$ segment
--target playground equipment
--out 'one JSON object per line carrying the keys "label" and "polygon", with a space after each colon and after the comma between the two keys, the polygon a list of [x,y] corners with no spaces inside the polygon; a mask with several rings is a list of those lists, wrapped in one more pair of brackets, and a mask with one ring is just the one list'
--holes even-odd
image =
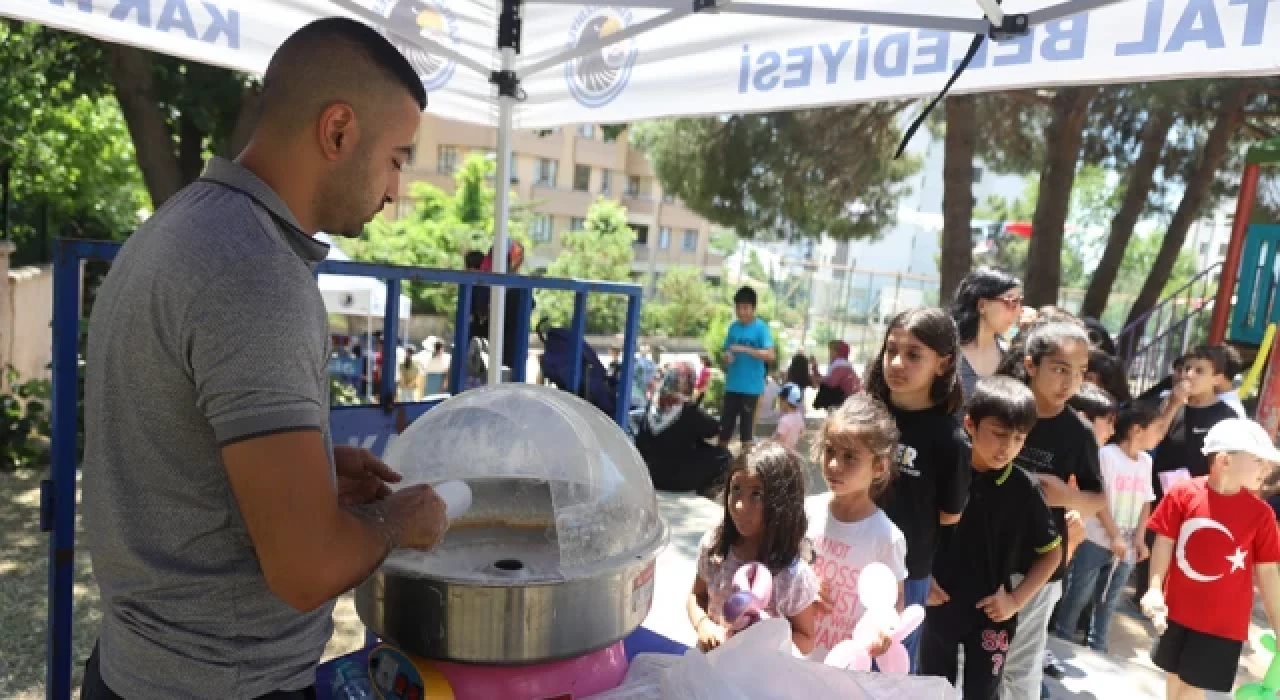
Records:
{"label": "playground equipment", "polygon": [[[51,478],[41,483],[40,529],[50,534],[46,697],[62,700],[71,697],[71,653],[77,473],[80,457],[77,447],[78,358],[81,312],[83,263],[93,261],[110,262],[120,250],[120,243],[62,240],[56,243],[54,269],[52,456]],[[399,338],[401,286],[404,281],[455,284],[459,290],[453,340],[455,347],[467,348],[471,290],[478,285],[506,286],[521,296],[524,313],[514,338],[520,360],[511,370],[512,382],[524,382],[532,298],[534,289],[558,290],[574,294],[573,351],[579,368],[584,345],[588,294],[616,294],[628,297],[621,372],[630,377],[639,329],[641,287],[630,284],[516,276],[345,262],[325,261],[317,269],[317,274],[350,275],[384,280],[387,288],[383,338]],[[381,455],[392,439],[417,418],[441,403],[441,399],[408,403],[395,402],[396,352],[383,352],[378,404],[333,407],[330,414],[333,443],[359,445]],[[618,415],[611,416],[618,425],[626,426],[631,382],[619,382]],[[455,395],[464,384],[465,362],[458,360],[451,365],[450,388]],[[570,382],[581,381],[575,373]]]}

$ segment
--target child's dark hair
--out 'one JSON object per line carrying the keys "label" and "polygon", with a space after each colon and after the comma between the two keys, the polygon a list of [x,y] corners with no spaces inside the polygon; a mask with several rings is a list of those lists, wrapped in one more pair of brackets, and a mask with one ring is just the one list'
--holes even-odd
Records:
{"label": "child's dark hair", "polygon": [[1028,384],[1030,378],[1023,358],[1030,357],[1033,363],[1038,366],[1044,357],[1059,351],[1068,345],[1077,342],[1089,348],[1089,339],[1083,327],[1079,323],[1066,321],[1052,321],[1035,326],[1026,337],[1006,354],[997,371],[999,375],[1008,376]]}
{"label": "child's dark hair", "polygon": [[820,464],[828,458],[827,451],[851,446],[856,442],[861,444],[878,459],[883,459],[886,465],[885,477],[879,480],[873,480],[870,490],[871,499],[877,500],[883,495],[897,474],[897,468],[893,454],[899,438],[899,431],[892,415],[881,401],[866,393],[859,393],[851,396],[825,420],[812,447],[812,458]]}
{"label": "child's dark hair", "polygon": [[1244,364],[1239,352],[1233,346],[1227,345],[1222,345],[1226,358],[1225,374],[1227,378],[1232,380],[1244,370]]}
{"label": "child's dark hair", "polygon": [[1123,365],[1115,357],[1097,348],[1090,351],[1088,371],[1098,375],[1098,385],[1109,393],[1118,404],[1127,404],[1133,399],[1129,388]]}
{"label": "child's dark hair", "polygon": [[1226,375],[1228,370],[1229,358],[1224,345],[1199,345],[1184,357],[1184,361],[1197,360],[1207,361],[1212,365],[1215,375]]}
{"label": "child's dark hair", "polygon": [[961,344],[972,342],[977,336],[980,326],[980,317],[978,309],[978,302],[984,300],[994,300],[1010,290],[1022,286],[1019,279],[1001,270],[988,267],[982,267],[971,272],[961,281],[950,306],[950,314],[957,328]]}
{"label": "child's dark hair", "polygon": [[1119,412],[1116,420],[1114,432],[1111,442],[1117,444],[1122,443],[1130,438],[1130,433],[1134,427],[1146,428],[1153,424],[1159,417],[1159,411],[1154,405],[1143,403],[1136,404],[1127,406]]}
{"label": "child's dark hair", "polygon": [[754,308],[757,306],[757,294],[753,287],[749,286],[743,286],[738,289],[733,298],[734,304],[748,304]]}
{"label": "child's dark hair", "polygon": [[968,400],[966,411],[968,416],[976,427],[985,419],[994,419],[1006,428],[1029,434],[1037,420],[1037,410],[1034,396],[1026,385],[1012,378],[1005,376],[979,378]]}
{"label": "child's dark hair", "polygon": [[726,479],[726,487],[722,497],[723,511],[722,523],[715,534],[712,552],[720,561],[728,556],[731,546],[741,537],[730,515],[731,484],[734,474],[740,472],[759,477],[763,486],[763,514],[762,535],[757,559],[775,574],[792,565],[799,555],[802,541],[808,526],[804,508],[805,489],[804,478],[804,467],[798,455],[774,440],[763,440],[745,451],[733,462]]}
{"label": "child's dark hair", "polygon": [[1091,421],[1104,417],[1117,415],[1118,405],[1111,394],[1094,383],[1085,381],[1081,386],[1077,393],[1068,400],[1068,406],[1084,415]]}
{"label": "child's dark hair", "polygon": [[880,350],[867,367],[867,393],[886,404],[890,403],[890,389],[884,377],[883,364],[890,333],[898,329],[904,330],[925,346],[947,359],[948,368],[942,375],[935,378],[931,386],[929,396],[933,405],[939,406],[949,414],[954,414],[963,404],[963,389],[958,376],[958,362],[959,342],[955,324],[951,317],[940,309],[929,307],[917,307],[903,312],[894,317],[887,327]]}
{"label": "child's dark hair", "polygon": [[1111,356],[1117,355],[1117,348],[1109,332],[1103,324],[1097,318],[1091,317],[1086,317],[1081,319],[1086,328],[1086,331],[1090,339],[1091,346],[1095,349],[1103,352]]}

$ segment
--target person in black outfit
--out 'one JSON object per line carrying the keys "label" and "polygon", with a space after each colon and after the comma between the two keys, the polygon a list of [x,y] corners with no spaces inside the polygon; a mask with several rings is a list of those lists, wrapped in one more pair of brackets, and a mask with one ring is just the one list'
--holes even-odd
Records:
{"label": "person in black outfit", "polygon": [[[919,652],[919,673],[944,677],[954,684],[957,673],[957,647],[965,648],[963,691],[967,700],[994,700],[998,697],[1005,659],[1016,632],[1017,613],[1047,581],[1060,561],[1061,538],[1035,478],[1012,463],[1037,420],[1036,401],[1026,386],[1006,377],[980,378],[972,393],[963,424],[972,441],[971,460],[973,471],[970,500],[958,523],[944,535],[933,565],[933,580]],[[1026,574],[1016,587],[1010,580],[1014,573]]]}
{"label": "person in black outfit", "polygon": [[[502,361],[504,366],[514,368],[521,359],[516,356],[516,346],[515,337],[520,316],[522,312],[520,299],[528,290],[507,288],[504,298],[503,336]],[[469,322],[470,335],[474,338],[489,340],[490,299],[490,288],[484,284],[472,287],[472,295]],[[507,274],[518,274],[524,259],[524,247],[516,241],[512,240],[509,247],[508,256]],[[492,272],[492,252],[491,248],[489,254],[483,257],[478,267],[479,272]],[[474,259],[470,252],[464,263],[469,265]]]}
{"label": "person in black outfit", "polygon": [[681,363],[672,368],[664,377],[657,399],[642,420],[636,439],[636,446],[649,469],[654,488],[665,491],[710,493],[723,478],[731,459],[729,450],[707,442],[719,435],[720,423],[690,400],[696,379],[692,365]]}

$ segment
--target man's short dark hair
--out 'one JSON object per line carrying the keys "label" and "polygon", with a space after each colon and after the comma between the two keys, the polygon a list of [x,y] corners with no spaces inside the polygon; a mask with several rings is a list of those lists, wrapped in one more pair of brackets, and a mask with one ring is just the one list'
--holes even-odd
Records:
{"label": "man's short dark hair", "polygon": [[1073,409],[1085,415],[1090,421],[1109,416],[1115,416],[1118,410],[1118,406],[1111,394],[1091,382],[1084,382],[1076,394],[1069,399],[1067,403]]}
{"label": "man's short dark hair", "polygon": [[427,105],[427,96],[422,81],[406,58],[378,31],[358,21],[341,17],[328,17],[311,22],[289,36],[274,53],[264,75],[262,101],[263,115],[314,119],[325,104],[345,93],[355,96],[368,95],[380,88],[394,86],[402,88],[423,110]]}
{"label": "man's short dark hair", "polygon": [[1229,359],[1225,345],[1200,345],[1185,356],[1185,360],[1203,360],[1208,362],[1212,365],[1215,375],[1227,375]]}
{"label": "man's short dark hair", "polygon": [[1026,385],[1012,378],[1003,376],[981,378],[976,384],[967,404],[967,414],[976,427],[983,419],[992,418],[1008,428],[1022,432],[1030,432],[1037,422],[1037,410],[1034,396]]}
{"label": "man's short dark hair", "polygon": [[753,287],[749,286],[742,286],[735,294],[733,298],[734,304],[748,304],[753,307],[757,307],[757,294]]}

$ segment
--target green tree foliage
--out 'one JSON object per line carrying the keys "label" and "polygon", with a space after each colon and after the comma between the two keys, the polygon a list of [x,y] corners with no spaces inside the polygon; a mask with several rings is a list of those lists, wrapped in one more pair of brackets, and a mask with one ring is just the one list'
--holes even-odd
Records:
{"label": "green tree foliage", "polygon": [[10,235],[19,248],[12,261],[16,265],[48,260],[52,238],[61,236],[100,239],[121,238],[133,230],[148,202],[127,128],[118,105],[82,55],[79,38],[31,25],[3,20],[0,24],[0,90],[6,98],[0,102],[0,168],[10,167]]}
{"label": "green tree foliage", "polygon": [[660,277],[657,286],[657,298],[646,302],[644,307],[651,317],[651,327],[647,332],[676,337],[699,337],[706,331],[711,321],[719,296],[714,289],[707,284],[698,268],[690,266],[679,266],[669,270]]}
{"label": "green tree foliage", "polygon": [[826,234],[840,241],[874,235],[891,222],[900,197],[907,192],[903,181],[919,167],[918,159],[893,159],[900,135],[896,120],[907,103],[876,103],[825,109],[720,117],[664,120],[635,125],[632,132],[635,142],[648,153],[665,191],[679,197],[692,211],[747,238],[759,236],[817,237]]}
{"label": "green tree foliage", "polygon": [[[462,269],[464,255],[472,250],[487,251],[492,245],[496,217],[494,211],[493,163],[481,155],[472,155],[466,159],[455,175],[455,191],[452,195],[426,182],[415,182],[409,193],[415,204],[411,213],[391,221],[380,215],[366,227],[359,238],[338,241],[339,247],[354,259],[365,262],[445,269]],[[412,300],[414,313],[452,316],[456,307],[457,291],[454,285],[408,283],[405,290]],[[521,214],[509,219],[509,235],[528,247],[527,226]],[[513,201],[512,211],[520,211]]]}
{"label": "green tree foliage", "polygon": [[[548,267],[547,276],[554,277],[607,281],[629,281],[636,235],[627,222],[625,209],[614,200],[600,198],[590,207],[582,230],[564,232],[561,236],[561,253]],[[589,294],[587,310],[587,332],[595,334],[619,333],[624,327],[626,315],[626,297],[618,295]],[[536,292],[537,313],[552,326],[570,326],[573,313],[573,294],[544,290]]]}

